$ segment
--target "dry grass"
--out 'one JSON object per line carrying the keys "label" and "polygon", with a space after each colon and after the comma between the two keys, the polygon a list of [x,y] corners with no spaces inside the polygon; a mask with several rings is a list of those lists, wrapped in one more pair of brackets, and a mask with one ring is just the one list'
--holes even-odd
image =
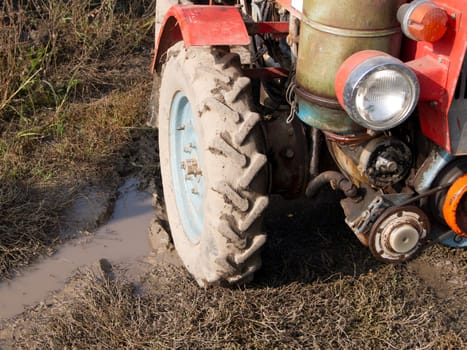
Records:
{"label": "dry grass", "polygon": [[27,264],[39,254],[48,254],[58,239],[57,229],[60,219],[59,214],[69,203],[73,197],[73,187],[64,187],[64,192],[57,187],[33,188],[26,184],[15,182],[7,181],[0,184],[0,210],[2,214],[0,218],[0,276],[7,276],[11,270]]}
{"label": "dry grass", "polygon": [[377,264],[343,226],[328,218],[341,219],[337,205],[329,203],[317,207],[303,206],[298,202],[290,206],[278,201],[269,211],[266,218],[269,236],[263,255],[263,268],[252,285],[230,289],[218,287],[201,290],[182,268],[160,265],[136,281],[122,269],[115,268],[112,274],[85,272],[78,274],[70,284],[65,295],[58,295],[52,304],[39,306],[23,315],[16,325],[14,349],[301,349],[463,349],[467,342],[466,321],[466,252],[435,245],[413,262],[397,266]]}
{"label": "dry grass", "polygon": [[40,145],[27,152],[12,151],[4,158],[2,167],[16,170],[16,179],[5,177],[0,185],[0,276],[7,276],[11,269],[27,264],[39,254],[50,253],[60,238],[59,230],[64,210],[72,203],[80,188],[89,183],[102,183],[106,186],[117,185],[121,175],[126,175],[136,168],[130,164],[135,145],[126,144],[150,131],[132,129],[129,125],[137,125],[142,123],[141,116],[145,115],[142,106],[147,97],[145,86],[140,85],[125,93],[116,93],[90,104],[71,105],[67,107],[67,121],[65,125],[66,131],[58,142],[52,142]]}
{"label": "dry grass", "polygon": [[101,274],[83,273],[78,278],[75,298],[60,301],[50,308],[43,306],[27,316],[33,325],[16,333],[16,348],[41,349],[461,349],[466,339],[465,327],[459,334],[451,328],[451,318],[445,315],[444,307],[434,291],[427,288],[422,279],[403,267],[386,266],[379,271],[355,278],[345,277],[330,282],[320,281],[305,283],[294,282],[276,287],[258,285],[247,288],[231,289],[216,287],[206,290],[200,289],[181,269],[170,267],[157,268],[139,285],[135,285],[118,273],[116,279],[108,279]]}
{"label": "dry grass", "polygon": [[144,127],[150,84],[149,64],[152,35],[151,27],[154,2],[141,0],[127,2],[114,0],[92,1],[35,0],[31,1],[6,0],[0,3],[0,66],[0,91],[0,213],[0,280],[12,269],[28,263],[37,255],[49,252],[59,237],[58,230],[63,210],[72,203],[74,194],[83,186],[102,183],[116,187],[120,178],[135,169],[130,163],[134,139],[149,133]]}

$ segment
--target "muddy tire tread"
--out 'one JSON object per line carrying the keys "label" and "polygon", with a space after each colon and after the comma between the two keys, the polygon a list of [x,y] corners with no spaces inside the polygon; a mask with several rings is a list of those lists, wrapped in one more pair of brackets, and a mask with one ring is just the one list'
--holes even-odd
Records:
{"label": "muddy tire tread", "polygon": [[[187,266],[200,285],[223,283],[236,283],[248,281],[261,266],[260,251],[266,241],[266,236],[261,229],[261,221],[269,200],[265,194],[267,189],[266,157],[262,152],[265,145],[258,125],[261,120],[259,114],[253,112],[251,107],[250,80],[242,76],[239,65],[240,61],[237,54],[205,48],[191,48],[185,49],[179,44],[168,51],[170,56],[176,60],[175,67],[192,67],[193,73],[190,83],[194,89],[202,88],[202,81],[212,81],[217,83],[211,90],[211,94],[199,102],[199,120],[207,119],[218,128],[214,136],[211,130],[203,137],[207,138],[206,147],[212,161],[234,173],[224,176],[216,176],[205,190],[214,192],[222,201],[222,209],[206,207],[209,212],[204,217],[218,216],[217,224],[206,229],[212,237],[208,238],[217,243],[215,252],[200,253],[200,258],[206,259],[197,266]],[[203,63],[202,76],[198,68]],[[218,75],[229,77],[224,79]]]}

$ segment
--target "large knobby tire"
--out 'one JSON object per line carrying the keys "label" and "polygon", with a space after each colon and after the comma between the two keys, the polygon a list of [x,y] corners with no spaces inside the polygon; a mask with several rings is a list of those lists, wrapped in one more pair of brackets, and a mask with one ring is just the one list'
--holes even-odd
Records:
{"label": "large knobby tire", "polygon": [[268,203],[266,157],[264,153],[264,140],[259,126],[260,116],[251,111],[250,79],[241,76],[239,56],[222,50],[204,47],[191,47],[186,50],[180,42],[169,49],[166,63],[162,73],[159,104],[159,147],[164,194],[171,231],[176,249],[185,266],[201,286],[223,282],[234,283],[249,281],[261,264],[260,249],[267,239],[261,230],[262,216]]}

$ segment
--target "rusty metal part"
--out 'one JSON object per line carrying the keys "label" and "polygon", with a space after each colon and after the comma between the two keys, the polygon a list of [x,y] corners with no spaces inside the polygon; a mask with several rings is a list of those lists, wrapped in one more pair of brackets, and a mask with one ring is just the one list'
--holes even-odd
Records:
{"label": "rusty metal part", "polygon": [[377,191],[365,185],[359,190],[363,197],[361,201],[355,201],[354,199],[346,198],[341,201],[341,205],[344,211],[346,217],[345,222],[364,246],[369,246],[369,234],[375,222],[387,208],[405,207],[422,199],[444,190],[450,186],[445,184],[434,188],[423,193],[413,196],[413,193],[406,193],[384,194],[380,191]]}
{"label": "rusty metal part", "polygon": [[300,26],[300,22],[299,18],[298,18],[292,14],[290,14],[289,23],[289,34],[287,38],[287,42],[291,49],[291,55],[293,63],[294,65],[296,62],[298,53],[299,31]]}
{"label": "rusty metal part", "polygon": [[346,217],[345,221],[363,245],[370,246],[370,235],[381,216],[385,216],[389,209],[394,210],[407,207],[419,208],[413,204],[433,195],[433,198],[438,195],[445,193],[447,189],[452,183],[445,183],[419,194],[409,193],[404,193],[384,194],[381,190],[377,191],[367,185],[363,185],[359,190],[362,197],[361,200],[357,200],[349,198],[342,199],[340,203],[344,211]]}
{"label": "rusty metal part", "polygon": [[358,191],[354,184],[342,174],[336,171],[325,171],[317,176],[308,184],[305,192],[308,197],[312,197],[316,196],[319,191],[324,185],[329,184],[335,190],[340,190],[347,196],[345,197],[354,198],[358,197]]}
{"label": "rusty metal part", "polygon": [[358,163],[358,168],[362,176],[368,179],[369,183],[373,186],[382,188],[399,182],[407,175],[410,169],[412,161],[412,153],[407,145],[401,141],[393,137],[389,137],[384,136],[370,140],[363,148]]}
{"label": "rusty metal part", "polygon": [[415,206],[398,207],[387,208],[379,217],[373,225],[369,237],[369,247],[372,254],[379,260],[388,263],[396,263],[405,261],[415,256],[422,246],[430,231],[431,227],[428,217],[421,209]]}
{"label": "rusty metal part", "polygon": [[367,185],[363,185],[359,189],[360,198],[345,198],[340,201],[341,206],[343,209],[346,217],[345,221],[346,223],[363,245],[368,246],[369,239],[368,237],[371,229],[374,223],[385,210],[390,207],[400,206],[408,201],[412,197],[413,193],[403,193],[385,194],[379,190],[377,191]]}
{"label": "rusty metal part", "polygon": [[352,180],[357,185],[363,183],[368,184],[376,188],[383,188],[387,186],[392,185],[400,181],[407,175],[412,163],[412,153],[405,143],[393,137],[381,136],[369,140],[362,137],[363,142],[359,143],[354,143],[348,142],[344,143],[332,142],[327,141],[328,147],[336,162],[339,166]]}
{"label": "rusty metal part", "polygon": [[310,92],[304,88],[298,85],[295,88],[295,92],[298,97],[303,99],[313,104],[315,104],[319,106],[341,111],[343,110],[340,104],[337,99],[329,98],[316,95]]}
{"label": "rusty metal part", "polygon": [[180,163],[180,168],[184,170],[186,175],[193,175],[195,176],[202,175],[202,171],[199,167],[198,162],[196,158],[190,158],[192,159],[188,159],[185,161]]}
{"label": "rusty metal part", "polygon": [[343,135],[334,133],[327,131],[323,131],[323,133],[326,137],[327,140],[334,142],[350,144],[360,144],[370,140],[379,134],[365,132],[365,133],[354,134],[348,135]]}
{"label": "rusty metal part", "polygon": [[290,111],[276,111],[270,118],[263,123],[263,128],[267,143],[267,153],[272,175],[271,182],[271,193],[280,194],[286,198],[295,198],[303,194],[308,178],[308,170],[309,158],[308,143],[303,124],[298,119],[293,119],[291,123],[285,122]]}
{"label": "rusty metal part", "polygon": [[362,176],[358,168],[358,163],[359,155],[362,149],[361,145],[346,144],[342,144],[334,142],[330,142],[327,138],[327,146],[330,153],[341,171],[347,175],[352,181],[355,185],[359,187],[363,184],[367,184],[368,182],[366,178]]}
{"label": "rusty metal part", "polygon": [[383,194],[365,186],[360,189],[363,196],[362,200],[358,201],[348,198],[341,200],[340,204],[344,211],[346,217],[345,222],[364,246],[368,246],[368,234],[371,228],[372,223],[377,219],[380,214],[389,204],[386,202]]}

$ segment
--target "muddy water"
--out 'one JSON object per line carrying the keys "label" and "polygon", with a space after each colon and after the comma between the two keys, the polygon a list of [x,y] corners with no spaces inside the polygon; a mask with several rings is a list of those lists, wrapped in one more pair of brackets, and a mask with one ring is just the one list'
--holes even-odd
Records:
{"label": "muddy water", "polygon": [[[151,194],[136,191],[137,182],[133,179],[127,181],[119,190],[120,194],[115,206],[112,216],[108,223],[97,230],[94,234],[71,241],[60,248],[58,252],[52,256],[44,259],[29,268],[25,269],[20,275],[12,280],[0,283],[0,320],[9,318],[22,312],[25,306],[33,305],[44,299],[53,291],[61,289],[67,280],[78,268],[95,263],[100,259],[105,258],[112,263],[134,264],[142,261],[150,252],[148,241],[148,229],[154,212],[151,203]],[[96,203],[88,203],[91,208]],[[83,210],[89,209],[81,206]],[[80,213],[75,213],[78,218]]]}

